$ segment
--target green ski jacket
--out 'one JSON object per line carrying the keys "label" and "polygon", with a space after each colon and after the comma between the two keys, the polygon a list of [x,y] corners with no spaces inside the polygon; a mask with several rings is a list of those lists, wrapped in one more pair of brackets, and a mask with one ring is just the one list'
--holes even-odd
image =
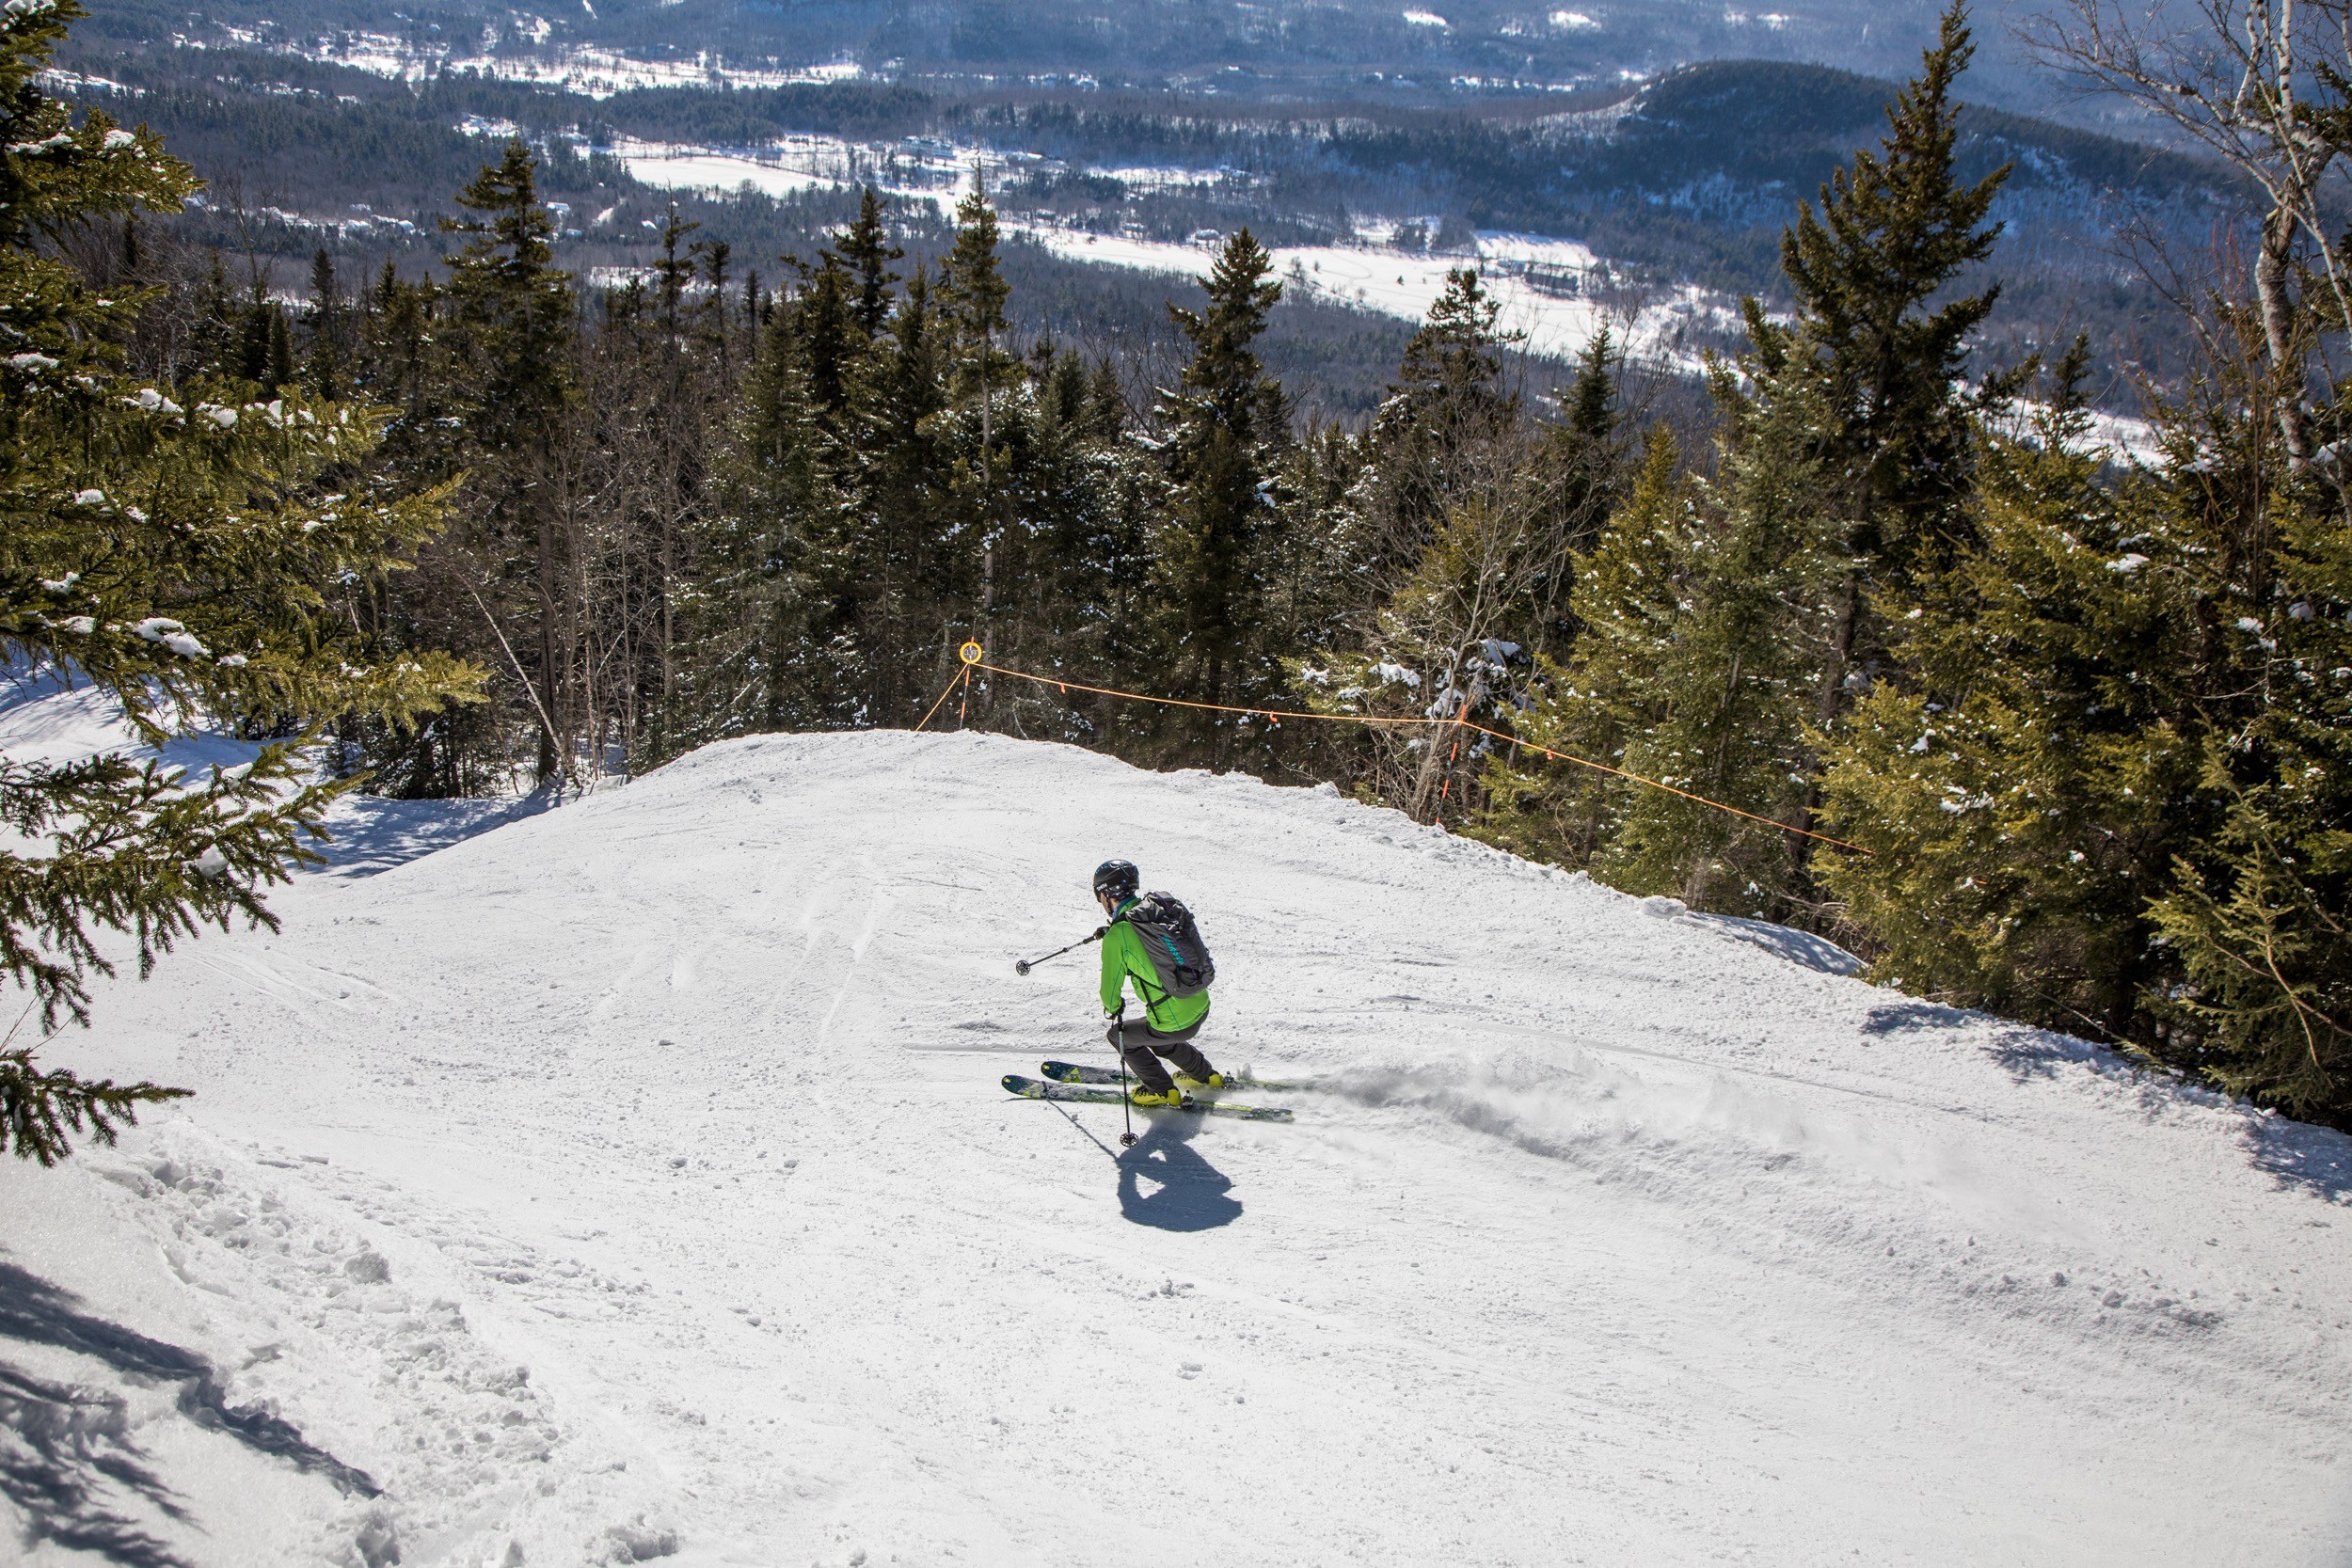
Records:
{"label": "green ski jacket", "polygon": [[1161,989],[1155,971],[1135,929],[1119,917],[1138,900],[1132,896],[1120,904],[1102,944],[1101,1001],[1106,1014],[1120,1007],[1126,981],[1133,979],[1136,996],[1144,1002],[1147,1021],[1154,1028],[1168,1034],[1195,1024],[1209,1012],[1210,999],[1206,990],[1188,997],[1171,997]]}

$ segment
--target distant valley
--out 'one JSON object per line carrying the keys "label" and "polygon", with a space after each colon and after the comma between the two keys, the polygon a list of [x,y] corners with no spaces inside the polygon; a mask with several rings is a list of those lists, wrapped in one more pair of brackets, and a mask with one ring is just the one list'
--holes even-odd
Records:
{"label": "distant valley", "polygon": [[[1285,81],[1354,95],[1344,102],[1192,80],[1177,58],[1104,44],[1090,73],[1061,69],[1050,48],[1023,55],[1037,71],[974,73],[938,30],[890,23],[936,44],[875,57],[881,21],[796,8],[768,32],[689,0],[654,17],[612,8],[566,23],[517,12],[310,10],[300,26],[256,10],[172,17],[134,3],[102,6],[71,43],[55,85],[158,129],[214,182],[187,237],[243,260],[247,275],[291,295],[322,245],[348,268],[429,265],[449,198],[508,135],[532,143],[562,221],[564,264],[609,281],[649,264],[648,236],[672,207],[771,279],[787,255],[812,258],[869,182],[889,194],[900,244],[921,256],[947,235],[942,198],[984,177],[1011,232],[1017,325],[1120,360],[1145,385],[1175,348],[1158,304],[1196,237],[1247,228],[1302,265],[1267,345],[1272,363],[1313,387],[1307,404],[1349,418],[1375,403],[1415,311],[1435,296],[1447,265],[1481,264],[1506,288],[1541,386],[1602,321],[1661,368],[1687,372],[1706,351],[1736,347],[1739,296],[1776,296],[1779,231],[1839,160],[1881,132],[1887,80],[1783,60],[1720,61],[1615,80],[1573,68],[1581,24],[1524,34],[1545,87],[1406,92],[1392,80],[1370,23],[1327,48],[1289,24],[1282,57],[1328,66]],[[1987,336],[2010,358],[2084,329],[2102,346],[2101,401],[2121,408],[2178,366],[2176,328],[2120,242],[2127,226],[2194,249],[2233,220],[2237,198],[2215,170],[2145,145],[1998,109],[1978,108],[1965,119],[1965,172],[2015,166],[1996,213],[2009,227],[1992,266],[2008,295]],[[1414,48],[1468,55],[1470,30],[1452,17],[1446,29],[1408,23]],[[1713,22],[1686,36],[1695,45],[1733,24]]]}

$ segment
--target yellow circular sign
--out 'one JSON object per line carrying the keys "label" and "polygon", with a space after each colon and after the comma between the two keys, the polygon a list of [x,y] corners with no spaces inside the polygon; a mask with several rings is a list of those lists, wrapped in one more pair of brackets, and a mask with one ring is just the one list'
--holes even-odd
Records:
{"label": "yellow circular sign", "polygon": [[983,657],[984,650],[977,641],[968,641],[960,648],[960,657],[965,665],[977,665]]}

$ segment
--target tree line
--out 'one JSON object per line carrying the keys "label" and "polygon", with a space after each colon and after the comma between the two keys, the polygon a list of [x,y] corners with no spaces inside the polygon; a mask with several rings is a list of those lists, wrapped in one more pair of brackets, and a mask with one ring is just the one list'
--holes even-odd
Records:
{"label": "tree line", "polygon": [[[1140,398],[1122,366],[1009,334],[995,212],[976,182],[935,259],[910,259],[876,194],[817,252],[765,278],[674,214],[648,267],[593,287],[555,267],[534,154],[518,141],[460,192],[445,274],[344,280],[323,253],[303,303],[239,288],[138,216],[169,192],[88,197],[75,222],[9,235],[9,262],[112,302],[79,328],[128,397],[339,423],[350,445],[269,491],[282,516],[351,516],[357,496],[405,520],[331,571],[304,557],[315,602],[276,636],[303,659],[408,674],[358,689],[224,675],[181,562],[140,579],[210,651],[109,666],[63,626],[98,519],[74,507],[93,449],[11,434],[11,503],[47,520],[36,545],[0,545],[12,653],[75,661],[105,680],[169,678],[256,731],[326,745],[331,772],[400,796],[580,787],[748,732],[912,725],[960,678],[964,641],[1049,684],[980,678],[956,707],[966,725],[1103,748],[1136,761],[1319,780],[1628,890],[1830,933],[1913,992],[2066,1029],[2310,1117],[2352,1121],[2352,525],[2326,355],[2349,324],[2318,216],[2271,214],[2252,277],[2224,268],[2181,297],[2205,357],[2153,407],[2153,450],[2124,463],[2090,437],[2084,342],[2048,362],[1978,363],[1998,288],[1961,289],[1997,258],[1999,170],[1961,179],[1955,87],[1972,46],[1955,8],[1873,150],[1856,153],[1783,236],[1788,314],[1747,306],[1745,351],[1711,365],[1708,424],[1657,418],[1630,395],[1624,346],[1599,333],[1564,386],[1535,388],[1475,269],[1460,268],[1405,351],[1385,403],[1359,426],[1305,418],[1256,351],[1282,288],[1249,232],[1224,242],[1194,304],[1168,306],[1184,362]],[[72,901],[11,909],[9,972],[71,1002],[19,930],[66,939]],[[2280,121],[2280,156],[2352,132],[2352,114]],[[1131,704],[1056,683],[1139,690],[1201,706]],[[1290,707],[1378,725],[1278,721]],[[68,140],[120,135],[93,114]]]}

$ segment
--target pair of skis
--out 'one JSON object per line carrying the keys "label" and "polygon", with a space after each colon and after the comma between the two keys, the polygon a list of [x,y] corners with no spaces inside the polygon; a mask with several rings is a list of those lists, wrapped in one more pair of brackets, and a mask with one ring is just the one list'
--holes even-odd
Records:
{"label": "pair of skis", "polygon": [[[1001,1079],[1005,1090],[1020,1098],[1072,1102],[1119,1104],[1127,1097],[1116,1085],[1122,1082],[1117,1069],[1048,1060],[1041,1066],[1045,1082],[1011,1073]],[[1194,1114],[1228,1116],[1243,1119],[1287,1122],[1295,1119],[1289,1108],[1245,1105],[1213,1100],[1197,1099],[1188,1094],[1172,1109]],[[1270,1090],[1291,1088],[1296,1085],[1262,1081],[1246,1075],[1228,1076],[1231,1084]]]}

